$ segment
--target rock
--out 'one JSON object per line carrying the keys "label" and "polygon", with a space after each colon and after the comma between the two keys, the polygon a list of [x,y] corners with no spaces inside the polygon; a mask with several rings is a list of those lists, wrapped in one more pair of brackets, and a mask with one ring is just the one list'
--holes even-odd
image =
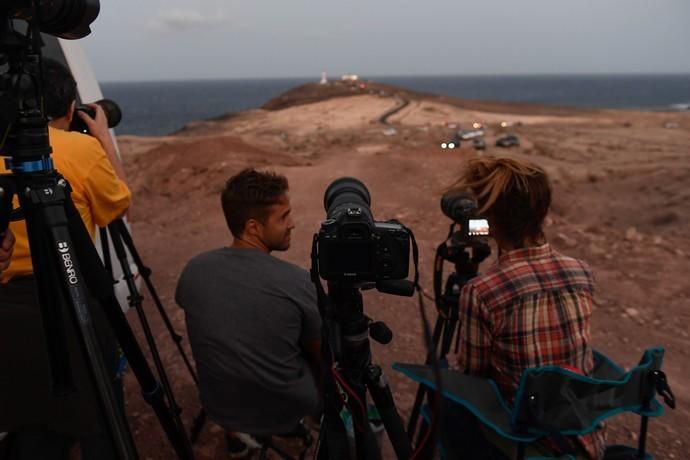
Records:
{"label": "rock", "polygon": [[654,236],[652,241],[654,245],[658,245],[656,246],[663,245],[664,241],[662,237],[657,235],[658,236]]}
{"label": "rock", "polygon": [[626,231],[625,235],[625,239],[628,241],[635,242],[641,242],[644,238],[642,234],[634,227],[629,227]]}
{"label": "rock", "polygon": [[680,216],[677,212],[671,211],[655,216],[651,221],[651,223],[656,226],[661,226],[671,224],[680,221]]}
{"label": "rock", "polygon": [[682,249],[678,248],[677,247],[674,251],[675,254],[680,257],[685,257],[686,254],[685,253]]}
{"label": "rock", "polygon": [[593,243],[592,242],[589,246],[589,252],[594,255],[603,255],[607,253],[607,251],[599,246]]}
{"label": "rock", "polygon": [[638,316],[639,315],[639,311],[637,309],[633,308],[626,308],[624,311],[626,315],[633,318]]}

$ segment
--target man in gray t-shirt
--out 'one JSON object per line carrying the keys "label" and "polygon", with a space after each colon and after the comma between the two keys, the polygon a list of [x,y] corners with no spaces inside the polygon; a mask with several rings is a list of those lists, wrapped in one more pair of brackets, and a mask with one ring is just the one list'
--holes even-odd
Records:
{"label": "man in gray t-shirt", "polygon": [[319,372],[320,334],[321,323],[317,307],[315,290],[306,271],[269,254],[274,250],[286,250],[290,243],[290,233],[293,227],[285,177],[246,169],[228,181],[221,197],[224,213],[234,239],[232,246],[213,250],[194,257],[183,270],[177,286],[176,299],[185,312],[189,337],[199,376],[201,401],[210,418],[230,432],[244,432],[261,435],[287,433],[294,429],[301,418],[317,412],[319,400],[315,376]]}

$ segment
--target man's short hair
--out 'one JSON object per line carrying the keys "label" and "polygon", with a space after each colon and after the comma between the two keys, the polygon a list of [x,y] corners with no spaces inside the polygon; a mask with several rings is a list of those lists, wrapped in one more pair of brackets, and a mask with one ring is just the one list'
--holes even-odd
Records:
{"label": "man's short hair", "polygon": [[470,191],[476,198],[480,214],[492,218],[501,237],[514,244],[520,244],[527,238],[537,238],[543,236],[543,224],[551,203],[551,186],[546,172],[538,165],[509,158],[497,158],[489,156],[484,156],[469,160],[462,176],[453,188],[459,191]]}
{"label": "man's short hair", "polygon": [[278,203],[280,199],[288,190],[288,181],[284,176],[271,172],[262,172],[248,167],[227,181],[221,195],[221,203],[227,224],[234,237],[241,237],[246,223],[249,219],[255,219],[264,222],[268,216],[270,206]]}
{"label": "man's short hair", "polygon": [[44,97],[46,114],[49,120],[57,119],[67,115],[70,108],[71,103],[76,100],[77,94],[77,86],[76,82],[68,68],[64,65],[56,60],[44,57],[42,61],[42,69],[44,85]]}

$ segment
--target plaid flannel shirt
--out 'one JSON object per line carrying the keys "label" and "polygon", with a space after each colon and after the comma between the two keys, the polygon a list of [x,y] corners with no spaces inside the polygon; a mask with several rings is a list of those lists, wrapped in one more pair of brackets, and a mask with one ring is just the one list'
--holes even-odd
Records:
{"label": "plaid flannel shirt", "polygon": [[[459,366],[469,374],[491,378],[496,381],[504,397],[512,404],[524,369],[554,364],[576,368],[588,376],[593,370],[593,357],[590,345],[590,318],[592,310],[593,279],[589,268],[584,262],[564,256],[552,249],[548,243],[541,246],[514,250],[500,255],[498,262],[485,273],[469,281],[462,289],[460,299]],[[592,459],[602,458],[604,449],[604,436],[601,430],[576,439]]]}

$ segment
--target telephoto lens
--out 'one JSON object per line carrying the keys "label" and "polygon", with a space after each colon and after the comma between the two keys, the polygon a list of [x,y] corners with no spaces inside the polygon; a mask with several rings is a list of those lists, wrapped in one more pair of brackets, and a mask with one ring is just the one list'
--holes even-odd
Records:
{"label": "telephoto lens", "polygon": [[[113,101],[109,99],[103,99],[95,102],[95,104],[101,106],[105,114],[109,128],[114,128],[119,124],[122,118],[122,112],[118,105]],[[90,134],[86,125],[80,117],[75,113],[69,128],[70,131],[80,132],[86,134]],[[94,109],[87,105],[81,105],[76,108],[76,111],[80,111],[85,113],[92,118],[94,118],[96,114]]]}
{"label": "telephoto lens", "polygon": [[371,198],[367,187],[358,179],[351,177],[341,177],[330,184],[327,188],[324,194],[324,207],[329,218],[332,218],[332,214],[343,204],[349,204],[358,205],[369,210],[371,202]]}
{"label": "telephoto lens", "polygon": [[9,7],[10,15],[15,18],[30,21],[38,17],[38,26],[42,32],[65,39],[80,39],[91,33],[90,25],[97,17],[100,11],[100,0],[9,0]]}
{"label": "telephoto lens", "polygon": [[456,223],[462,224],[469,218],[473,216],[477,209],[477,205],[476,202],[471,194],[467,192],[448,192],[441,197],[441,209],[444,214],[445,215]]}

